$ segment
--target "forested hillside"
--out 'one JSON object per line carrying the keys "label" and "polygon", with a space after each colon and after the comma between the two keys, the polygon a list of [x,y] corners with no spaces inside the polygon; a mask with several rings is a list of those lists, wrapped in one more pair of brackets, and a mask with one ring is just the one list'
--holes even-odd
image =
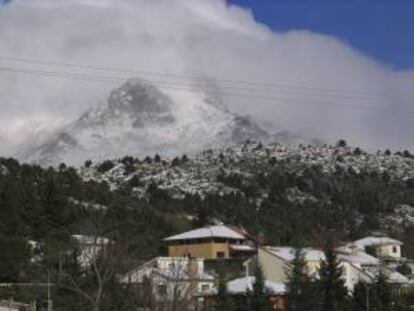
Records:
{"label": "forested hillside", "polygon": [[146,217],[150,216],[166,222],[165,230],[175,231],[169,224],[177,217],[181,219],[192,219],[200,224],[212,221],[220,221],[243,226],[255,233],[261,233],[269,243],[287,243],[298,242],[317,243],[326,231],[335,232],[343,239],[354,238],[372,231],[402,229],[392,225],[398,223],[408,227],[412,218],[414,202],[414,158],[408,153],[391,154],[387,151],[374,154],[365,153],[359,149],[344,146],[319,148],[300,146],[296,150],[278,146],[250,143],[225,150],[209,150],[193,158],[184,155],[180,158],[163,159],[158,155],[140,160],[132,157],[94,164],[87,160],[84,167],[77,169],[61,164],[57,169],[19,163],[12,159],[0,159],[0,193],[1,219],[8,219],[0,224],[1,234],[36,240],[43,239],[54,230],[65,230],[71,233],[81,230],[78,224],[89,210],[100,210],[105,213],[121,213],[125,209]]}
{"label": "forested hillside", "polygon": [[[289,149],[279,146],[250,143],[225,150],[209,150],[193,158],[184,155],[174,159],[164,159],[157,155],[139,160],[131,156],[95,164],[88,160],[82,168],[76,169],[62,164],[57,168],[44,168],[34,165],[22,164],[13,159],[0,158],[0,282],[45,281],[45,267],[57,267],[58,261],[55,254],[71,248],[71,234],[98,234],[123,243],[128,260],[122,263],[120,270],[130,267],[153,256],[165,254],[162,238],[189,228],[217,222],[242,226],[265,243],[276,245],[324,245],[328,236],[343,241],[358,238],[370,233],[383,232],[403,240],[407,251],[413,255],[414,158],[408,153],[392,154],[388,151],[372,154],[342,145],[334,147],[300,147]],[[27,244],[29,240],[40,242],[43,258],[33,262],[34,253]]]}
{"label": "forested hillside", "polygon": [[414,219],[414,158],[408,151],[392,154],[389,150],[367,153],[358,148],[347,147],[345,141],[340,141],[337,146],[308,146],[284,147],[276,144],[266,145],[251,142],[221,150],[208,150],[190,159],[185,155],[171,159],[163,159],[158,155],[141,159],[131,157],[94,164],[88,161],[79,171],[84,180],[104,182],[112,189],[118,189],[132,197],[150,202],[157,211],[179,212],[196,217],[200,224],[216,219],[224,222],[243,226],[256,234],[260,234],[269,243],[281,244],[292,243],[321,243],[327,232],[334,232],[342,241],[376,231],[387,230],[402,236]]}

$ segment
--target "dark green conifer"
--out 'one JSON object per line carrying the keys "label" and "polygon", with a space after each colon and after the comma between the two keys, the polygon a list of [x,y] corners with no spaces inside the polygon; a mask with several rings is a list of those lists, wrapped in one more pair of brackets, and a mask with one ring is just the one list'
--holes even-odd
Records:
{"label": "dark green conifer", "polygon": [[228,292],[225,279],[223,275],[220,275],[219,280],[218,286],[218,290],[215,303],[215,311],[233,311],[235,310],[235,306],[233,298],[232,298]]}
{"label": "dark green conifer", "polygon": [[312,284],[310,279],[306,271],[306,263],[304,257],[303,251],[300,249],[295,249],[295,257],[292,263],[292,269],[288,272],[287,293],[287,299],[288,303],[287,308],[288,311],[308,311],[313,309],[315,304],[315,300],[314,298],[315,294],[312,289]]}
{"label": "dark green conifer", "polygon": [[271,295],[265,285],[265,280],[262,269],[259,264],[255,270],[254,276],[255,280],[253,284],[253,288],[250,297],[250,309],[248,310],[255,311],[268,311],[273,310],[269,297]]}
{"label": "dark green conifer", "polygon": [[376,299],[375,304],[376,306],[378,311],[391,311],[392,301],[391,289],[386,277],[383,272],[380,268],[380,272],[377,277],[373,287],[375,293]]}
{"label": "dark green conifer", "polygon": [[332,242],[329,241],[325,250],[325,254],[326,260],[322,264],[319,272],[320,276],[319,284],[319,288],[321,296],[321,300],[320,311],[340,311],[347,310],[348,306],[348,295],[342,275],[343,272],[334,250]]}
{"label": "dark green conifer", "polygon": [[353,291],[352,298],[352,310],[355,311],[366,311],[370,303],[371,297],[367,296],[369,295],[369,290],[367,284],[366,284],[362,282],[358,282],[355,286]]}

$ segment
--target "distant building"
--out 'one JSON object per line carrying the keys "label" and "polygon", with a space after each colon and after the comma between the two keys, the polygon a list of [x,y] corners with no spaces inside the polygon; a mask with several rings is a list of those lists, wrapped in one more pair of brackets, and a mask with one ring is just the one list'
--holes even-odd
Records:
{"label": "distant building", "polygon": [[[242,304],[246,305],[245,302],[248,298],[249,294],[253,291],[253,285],[255,282],[255,276],[247,276],[245,277],[233,280],[227,283],[227,289],[230,295],[231,295],[235,298],[239,305]],[[285,284],[281,283],[277,283],[266,279],[265,284],[266,292],[272,305],[275,310],[285,310],[286,306],[286,297],[285,299],[286,292],[286,288]]]}
{"label": "distant building", "polygon": [[[365,245],[367,239],[362,239],[364,242],[355,247],[355,242],[336,249],[338,256],[338,258],[342,263],[344,270],[344,279],[349,290],[353,290],[354,286],[360,281],[367,283],[373,283],[381,272],[387,278],[387,282],[391,284],[395,288],[402,288],[409,285],[409,279],[403,275],[396,271],[395,267],[388,265],[380,259],[390,258],[388,255],[377,258],[365,252],[362,245]],[[390,243],[385,245],[382,244],[378,246],[378,251],[387,249],[394,253]],[[369,243],[370,247],[373,244]]]}
{"label": "distant building", "polygon": [[401,248],[403,244],[402,242],[388,237],[365,237],[367,238],[360,239],[348,244],[346,247],[350,249],[358,250],[363,251],[369,254],[382,259],[401,259]]}
{"label": "distant building", "polygon": [[134,291],[142,294],[141,300],[148,300],[148,306],[156,307],[153,305],[156,304],[157,310],[162,310],[164,306],[174,303],[178,306],[180,304],[190,304],[195,311],[197,300],[196,296],[213,291],[215,284],[215,280],[213,276],[204,271],[204,259],[191,259],[187,257],[158,257],[126,273],[119,278],[120,283],[130,286],[133,286],[137,289]]}
{"label": "distant building", "polygon": [[72,237],[77,243],[79,247],[78,261],[81,267],[86,267],[90,265],[92,261],[97,258],[100,252],[104,250],[106,245],[109,244],[110,240],[104,237],[89,236],[81,235],[72,235]]}
{"label": "distant building", "polygon": [[29,304],[18,302],[12,299],[10,300],[1,300],[0,303],[0,311],[36,311],[36,304],[37,303],[33,302]]}
{"label": "distant building", "polygon": [[[291,263],[295,256],[295,248],[289,247],[280,247],[264,246],[259,248],[256,256],[249,259],[245,262],[246,270],[246,274],[250,276],[254,276],[254,271],[258,264],[261,266],[265,279],[271,282],[278,283],[286,283],[288,280],[288,274],[292,267]],[[304,248],[303,252],[306,268],[308,275],[312,277],[316,277],[322,263],[325,259],[325,256],[323,252],[319,250],[310,248]]]}
{"label": "distant building", "polygon": [[256,250],[253,244],[248,238],[246,233],[242,230],[222,225],[216,225],[193,230],[169,237],[163,240],[168,244],[169,257],[180,257],[203,258],[207,259],[228,258],[246,257],[255,253]]}
{"label": "distant building", "polygon": [[[229,281],[226,286],[228,293],[233,299],[237,310],[245,310],[245,309],[249,302],[255,281],[255,276],[246,276],[244,277]],[[266,294],[274,309],[280,311],[286,309],[286,286],[282,283],[276,283],[265,279],[265,284]],[[198,308],[197,311],[213,311],[217,293],[217,289],[208,292],[204,292],[197,295]]]}
{"label": "distant building", "polygon": [[376,258],[368,254],[361,250],[357,249],[350,249],[346,247],[341,247],[336,249],[337,253],[338,259],[342,264],[343,270],[343,277],[345,284],[349,291],[353,291],[354,287],[357,283],[362,282],[368,284],[374,282],[375,276],[379,271],[380,261]]}

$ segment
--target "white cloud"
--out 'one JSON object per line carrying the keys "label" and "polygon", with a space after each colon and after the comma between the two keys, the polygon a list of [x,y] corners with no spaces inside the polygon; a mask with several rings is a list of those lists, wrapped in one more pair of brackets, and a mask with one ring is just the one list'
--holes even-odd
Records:
{"label": "white cloud", "polygon": [[[233,84],[231,92],[244,93],[239,88],[250,89],[247,93],[277,98],[270,100],[227,95],[226,102],[232,109],[280,124],[288,129],[333,141],[342,137],[365,146],[413,146],[414,113],[402,113],[397,110],[414,110],[414,72],[398,72],[369,58],[335,38],[305,31],[293,31],[285,33],[276,33],[256,22],[250,12],[235,6],[227,6],[223,0],[16,0],[0,11],[0,66],[35,70],[62,71],[62,67],[13,62],[1,58],[6,56],[98,66],[173,73],[180,75],[199,76],[225,80],[232,79],[270,83],[276,86],[271,88],[253,84]],[[58,78],[54,79],[0,71],[0,152],[7,154],[15,152],[17,146],[33,141],[33,133],[46,133],[72,120],[88,107],[102,100],[114,85]],[[128,78],[134,75],[95,70],[94,75]],[[339,108],[343,105],[384,107],[389,110]],[[178,83],[176,78],[145,76]],[[327,89],[342,90],[326,97]],[[230,92],[230,84],[222,83],[224,89]],[[377,96],[385,93],[391,97]]]}

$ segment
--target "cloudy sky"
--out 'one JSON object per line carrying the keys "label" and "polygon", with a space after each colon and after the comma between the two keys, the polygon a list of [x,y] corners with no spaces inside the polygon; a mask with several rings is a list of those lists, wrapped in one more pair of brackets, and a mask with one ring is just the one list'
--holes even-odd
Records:
{"label": "cloudy sky", "polygon": [[[286,129],[331,141],[344,137],[354,144],[372,148],[380,146],[412,149],[414,144],[414,73],[408,59],[393,63],[389,51],[375,54],[361,48],[358,43],[325,31],[326,27],[286,27],[286,19],[277,28],[277,13],[269,23],[264,15],[253,15],[257,8],[247,9],[248,3],[242,1],[203,0],[14,0],[0,8],[0,154],[13,155],[29,145],[40,142],[52,132],[71,122],[90,106],[100,104],[110,91],[126,79],[136,76],[188,89],[192,77],[215,79],[222,89],[226,103],[234,111],[253,115],[257,119],[273,122]],[[378,37],[387,34],[375,33]]]}

